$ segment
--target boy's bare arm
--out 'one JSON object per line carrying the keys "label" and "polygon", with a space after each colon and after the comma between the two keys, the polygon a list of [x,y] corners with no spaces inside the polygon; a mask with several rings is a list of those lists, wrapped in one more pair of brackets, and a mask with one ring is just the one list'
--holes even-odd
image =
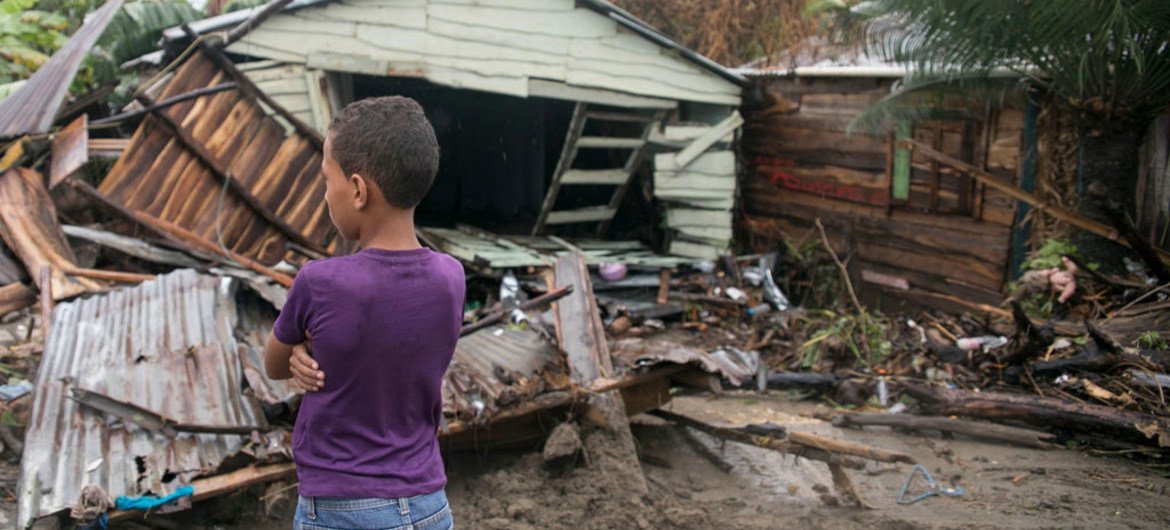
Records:
{"label": "boy's bare arm", "polygon": [[290,362],[293,352],[293,346],[288,345],[283,343],[270,333],[269,337],[266,344],[264,354],[264,361],[266,373],[269,378],[276,380],[285,380],[293,377],[290,366]]}
{"label": "boy's bare arm", "polygon": [[324,384],[324,374],[309,354],[304,344],[292,346],[285,344],[270,334],[265,350],[264,359],[266,372],[269,378],[277,380],[286,380],[291,378],[298,387],[305,391],[313,391],[320,390]]}

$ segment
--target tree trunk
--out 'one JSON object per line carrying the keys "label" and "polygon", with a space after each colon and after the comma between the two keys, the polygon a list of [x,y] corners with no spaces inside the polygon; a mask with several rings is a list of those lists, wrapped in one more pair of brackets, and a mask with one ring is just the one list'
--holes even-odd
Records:
{"label": "tree trunk", "polygon": [[[1081,156],[1083,191],[1079,195],[1078,213],[1112,227],[1113,223],[1107,212],[1111,203],[1121,206],[1121,210],[1132,218],[1136,216],[1136,200],[1140,161],[1140,149],[1145,131],[1145,127],[1132,126],[1124,128],[1110,129],[1095,135],[1091,132],[1081,132]],[[1073,240],[1084,257],[1090,262],[1096,262],[1108,272],[1122,272],[1125,268],[1119,257],[1130,252],[1120,245],[1079,230]]]}

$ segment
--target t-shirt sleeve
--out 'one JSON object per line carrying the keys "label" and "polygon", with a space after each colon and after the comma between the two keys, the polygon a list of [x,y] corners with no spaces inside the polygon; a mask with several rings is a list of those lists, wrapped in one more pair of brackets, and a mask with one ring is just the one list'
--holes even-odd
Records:
{"label": "t-shirt sleeve", "polygon": [[286,300],[274,324],[273,333],[277,340],[288,345],[295,345],[300,344],[306,340],[306,333],[309,329],[309,320],[312,307],[312,281],[310,273],[311,267],[307,264],[297,275],[289,292]]}

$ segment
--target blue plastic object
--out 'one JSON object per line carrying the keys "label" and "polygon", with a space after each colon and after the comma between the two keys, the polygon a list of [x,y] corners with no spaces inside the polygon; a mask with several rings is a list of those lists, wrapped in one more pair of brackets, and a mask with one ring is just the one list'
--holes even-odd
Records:
{"label": "blue plastic object", "polygon": [[192,496],[194,493],[194,486],[188,485],[179,488],[174,492],[164,497],[147,496],[137,497],[119,496],[115,502],[117,508],[124,511],[133,510],[146,510],[158,507],[183,497]]}
{"label": "blue plastic object", "polygon": [[[933,478],[925,467],[920,464],[914,466],[911,473],[905,482],[897,499],[898,504],[906,505],[913,504],[931,496],[940,495],[945,495],[955,497],[961,496],[966,491],[961,487],[956,487],[952,488],[944,487],[936,481]],[[924,478],[926,482],[926,491],[913,497],[907,497],[908,491],[914,479],[917,474],[921,474]]]}

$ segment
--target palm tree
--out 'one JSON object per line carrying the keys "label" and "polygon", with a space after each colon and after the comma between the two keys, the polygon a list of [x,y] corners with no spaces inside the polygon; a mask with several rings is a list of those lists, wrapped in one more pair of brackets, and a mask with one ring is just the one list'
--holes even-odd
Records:
{"label": "palm tree", "polygon": [[[1150,122],[1170,107],[1170,0],[813,0],[808,10],[830,14],[835,28],[871,53],[909,66],[910,73],[900,89],[855,120],[857,126],[870,129],[887,126],[893,119],[925,115],[941,91],[987,102],[989,94],[1004,95],[1039,89],[1051,103],[1072,114],[1079,135],[1083,183],[1087,184],[1077,209],[1085,216],[1107,222],[1105,211],[1112,204],[1133,215],[1141,143]],[[1101,239],[1081,242],[1086,253],[1100,257],[1107,244]]]}

